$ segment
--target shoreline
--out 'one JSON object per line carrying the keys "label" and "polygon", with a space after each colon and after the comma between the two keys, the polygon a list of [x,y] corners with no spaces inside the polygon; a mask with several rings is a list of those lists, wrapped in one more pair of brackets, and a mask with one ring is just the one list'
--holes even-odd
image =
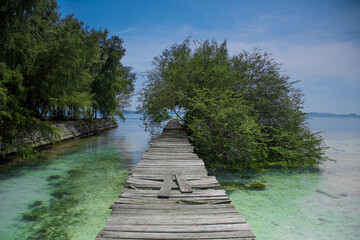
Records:
{"label": "shoreline", "polygon": [[16,145],[21,144],[30,145],[33,149],[40,150],[48,147],[55,143],[64,142],[70,140],[75,140],[79,138],[88,137],[95,134],[118,127],[118,123],[112,119],[94,119],[90,121],[58,121],[51,124],[52,127],[56,129],[56,131],[59,136],[50,138],[45,136],[39,131],[34,131],[31,133],[26,134],[22,136],[16,136],[14,142],[14,147],[9,150],[4,156],[3,160],[8,160],[12,157],[16,156],[17,152]]}

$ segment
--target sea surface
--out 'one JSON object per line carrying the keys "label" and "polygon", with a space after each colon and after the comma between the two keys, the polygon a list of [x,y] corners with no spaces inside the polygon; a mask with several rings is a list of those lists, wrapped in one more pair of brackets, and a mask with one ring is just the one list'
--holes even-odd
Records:
{"label": "sea surface", "polygon": [[[41,151],[37,157],[30,161],[15,161],[9,164],[0,166],[0,240],[25,239],[94,239],[97,233],[103,228],[110,213],[109,207],[119,195],[128,176],[128,170],[141,160],[141,154],[147,147],[150,137],[143,129],[138,114],[128,112],[125,123],[119,122],[119,127],[99,135],[59,144],[53,148]],[[340,117],[313,117],[308,121],[313,131],[321,131],[327,145],[331,147],[327,152],[327,156],[336,160],[336,162],[327,162],[318,168],[301,170],[275,170],[259,173],[252,172],[230,173],[214,172],[237,208],[250,224],[258,240],[295,240],[299,239],[334,240],[360,240],[360,118]],[[266,184],[266,189],[256,191],[244,189],[244,185],[253,182],[262,182]]]}

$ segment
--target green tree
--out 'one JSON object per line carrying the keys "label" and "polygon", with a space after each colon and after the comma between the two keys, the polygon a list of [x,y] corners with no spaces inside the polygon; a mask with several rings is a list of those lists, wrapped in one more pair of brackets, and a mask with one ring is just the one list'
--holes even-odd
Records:
{"label": "green tree", "polygon": [[321,137],[310,132],[305,122],[305,118],[302,110],[301,91],[294,87],[294,83],[289,81],[289,77],[282,74],[280,66],[268,54],[257,51],[251,53],[243,52],[235,56],[229,56],[225,42],[219,44],[215,41],[195,41],[192,47],[190,40],[186,39],[182,44],[176,44],[167,49],[158,57],[154,58],[153,64],[154,68],[147,72],[147,80],[139,98],[142,104],[137,110],[143,114],[142,119],[147,130],[151,131],[162,125],[164,121],[170,118],[169,111],[177,113],[179,109],[187,112],[183,119],[190,132],[190,138],[193,142],[197,151],[209,164],[221,166],[230,169],[252,168],[259,169],[270,166],[278,165],[286,167],[311,165],[320,163],[326,159],[323,155],[325,149],[322,145]]}
{"label": "green tree", "polygon": [[117,37],[108,38],[108,32],[91,29],[72,15],[61,18],[56,0],[5,0],[0,3],[0,126],[0,152],[12,144],[15,135],[30,132],[35,129],[41,130],[45,134],[54,134],[49,124],[42,120],[60,120],[86,118],[94,118],[98,109],[104,117],[123,116],[121,111],[127,104],[134,89],[133,84],[135,76],[130,67],[124,66],[120,62],[125,53],[121,39]]}
{"label": "green tree", "polygon": [[248,168],[263,169],[267,154],[265,150],[266,146],[262,140],[261,128],[252,116],[251,110],[247,103],[238,92],[231,90],[223,90],[202,88],[196,91],[195,96],[189,100],[188,106],[191,108],[191,114],[186,114],[185,121],[191,133],[190,138],[195,146],[195,150],[213,167],[220,167],[226,169],[241,169]]}
{"label": "green tree", "polygon": [[49,24],[57,20],[58,15],[56,11],[57,7],[56,1],[44,0],[35,1],[15,0],[6,0],[0,2],[0,101],[0,150],[6,148],[12,141],[15,134],[19,131],[23,131],[30,128],[35,125],[38,125],[38,121],[32,117],[32,111],[26,105],[28,88],[26,90],[25,83],[29,75],[34,68],[34,63],[37,56],[37,50],[38,40],[41,36],[42,30]]}
{"label": "green tree", "polygon": [[105,32],[100,40],[100,47],[101,51],[100,56],[100,60],[95,69],[95,78],[92,84],[92,90],[94,102],[93,105],[95,117],[98,110],[101,114],[105,118],[116,115],[123,119],[125,119],[121,110],[129,104],[129,99],[134,89],[135,74],[131,72],[131,68],[123,65],[120,61],[125,54],[125,50],[122,46],[123,41],[118,36],[112,36],[111,38],[107,38],[107,32]]}
{"label": "green tree", "polygon": [[26,79],[25,85],[27,89],[27,108],[32,109],[36,117],[43,118],[49,115],[52,119],[80,118],[92,104],[90,90],[90,86],[93,78],[90,72],[92,64],[98,61],[99,54],[98,33],[93,30],[91,31],[71,15],[65,18],[60,20],[47,31],[43,33],[44,37],[39,40],[38,44],[37,55],[32,73]]}

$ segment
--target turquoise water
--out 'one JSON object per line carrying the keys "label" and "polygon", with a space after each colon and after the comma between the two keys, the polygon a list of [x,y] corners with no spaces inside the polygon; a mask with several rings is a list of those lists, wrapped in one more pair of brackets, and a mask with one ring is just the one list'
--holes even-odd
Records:
{"label": "turquoise water", "polygon": [[127,124],[121,124],[118,128],[100,135],[59,144],[57,147],[44,151],[33,161],[12,166],[2,166],[0,173],[0,239],[4,240],[11,239],[94,239],[97,233],[103,228],[110,213],[109,207],[121,192],[123,186],[128,176],[128,171],[140,158],[148,143],[149,137],[138,125],[138,116],[128,114]]}
{"label": "turquoise water", "polygon": [[[244,216],[251,226],[258,240],[295,240],[300,239],[327,240],[360,240],[360,118],[331,118],[317,117],[309,120],[311,127],[314,131],[322,131],[327,145],[331,147],[326,153],[337,162],[328,162],[322,165],[318,169],[306,170],[276,170],[260,173],[218,174],[218,178],[226,189],[234,205]],[[267,185],[264,191],[253,191],[244,189],[244,185],[253,182],[262,182]]]}
{"label": "turquoise water", "polygon": [[[140,126],[139,115],[129,113],[125,123],[120,123],[119,127],[101,135],[60,144],[54,148],[44,151],[33,161],[0,168],[0,239],[94,239],[96,235],[104,226],[110,212],[108,208],[120,192],[128,176],[127,171],[141,159],[142,152],[146,149],[150,137]],[[360,119],[352,118],[331,118],[318,117],[308,120],[315,131],[322,131],[328,145],[332,147],[327,154],[338,162],[328,162],[318,169],[306,170],[276,170],[260,173],[217,173],[217,177],[227,191],[235,206],[246,218],[259,240],[284,239],[335,239],[360,239],[360,185]],[[244,189],[245,184],[258,181],[266,183],[266,190],[254,191]]]}

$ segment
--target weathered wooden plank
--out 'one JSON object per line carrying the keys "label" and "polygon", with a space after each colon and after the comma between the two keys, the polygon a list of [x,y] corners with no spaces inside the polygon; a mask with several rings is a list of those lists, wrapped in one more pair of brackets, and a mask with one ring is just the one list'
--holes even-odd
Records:
{"label": "weathered wooden plank", "polygon": [[[195,218],[199,215],[205,215],[203,214],[209,215],[209,209],[198,209],[194,208],[190,209],[141,209],[141,212],[138,208],[132,209],[134,208],[113,208],[113,210],[112,214],[121,214],[119,215],[129,214],[133,215],[140,214],[144,216],[146,215],[157,216],[161,216],[185,214],[188,216],[194,217]],[[220,216],[226,213],[238,214],[238,212],[234,209],[225,208],[223,209],[212,209],[210,210],[212,215],[218,215]]]}
{"label": "weathered wooden plank", "polygon": [[[158,181],[163,181],[164,177],[164,175],[160,176],[154,176],[149,174],[148,176],[145,175],[140,177],[130,176],[129,179],[142,179]],[[203,176],[199,177],[197,176],[193,176],[187,177],[188,182],[189,181],[198,180],[206,180],[218,182],[215,176],[209,176],[205,175],[207,176]]]}
{"label": "weathered wooden plank", "polygon": [[191,143],[175,142],[154,142],[150,143],[150,148],[189,148],[193,149],[195,147],[190,144]]}
{"label": "weathered wooden plank", "polygon": [[167,172],[165,175],[165,177],[161,188],[157,196],[157,197],[164,198],[169,198],[169,197],[173,183],[173,173]]}
{"label": "weathered wooden plank", "polygon": [[142,219],[144,216],[144,221],[149,223],[153,223],[148,220],[153,217],[159,220],[168,219],[172,218],[173,220],[180,219],[186,219],[190,220],[203,219],[209,218],[207,219],[215,218],[217,219],[216,223],[223,223],[223,219],[234,218],[238,220],[244,221],[243,217],[237,212],[231,209],[218,209],[213,212],[205,211],[207,209],[200,210],[198,211],[194,208],[192,213],[190,208],[182,214],[180,209],[175,211],[169,209],[161,210],[155,209],[151,210],[147,209],[141,209],[141,211],[138,209],[114,209],[111,213],[109,219],[118,219],[122,218],[126,219],[133,218],[133,219],[137,218]]}
{"label": "weathered wooden plank", "polygon": [[[255,238],[251,237],[248,238],[244,237],[230,237],[232,238],[227,238],[225,239],[232,240],[256,240]],[[117,240],[120,238],[107,238],[97,237],[96,240]],[[224,240],[224,238],[205,238],[208,240]],[[121,240],[131,240],[136,239],[138,238],[121,238]],[[144,238],[147,239],[151,239],[149,238]],[[177,239],[179,239],[178,237]]]}
{"label": "weathered wooden plank", "polygon": [[142,155],[143,158],[147,158],[151,157],[153,158],[155,157],[169,159],[169,160],[174,159],[200,159],[196,154],[192,153],[171,153],[156,152],[158,153],[150,152],[144,152]]}
{"label": "weathered wooden plank", "polygon": [[[194,201],[202,201],[215,200],[219,201],[220,200],[226,200],[230,201],[230,199],[226,196],[216,196],[202,197],[204,196],[197,197],[193,197],[183,196],[185,197],[177,196],[171,196],[167,197],[166,192],[161,195],[160,196],[161,192],[159,192],[160,198],[168,198],[171,200],[175,200]],[[126,195],[122,195],[118,198],[123,199],[143,199],[147,200],[148,198],[149,200],[158,199],[152,196],[144,196]]]}
{"label": "weathered wooden plank", "polygon": [[207,172],[206,168],[203,166],[185,166],[171,167],[170,165],[168,166],[161,167],[155,166],[144,167],[140,166],[136,166],[130,171],[134,172],[136,170],[140,170],[143,172],[162,172],[167,170],[168,169],[175,171],[179,170],[182,171],[194,172],[199,171]]}
{"label": "weathered wooden plank", "polygon": [[241,216],[237,217],[229,217],[221,219],[217,217],[213,218],[206,217],[202,217],[194,219],[189,219],[189,216],[184,216],[187,218],[177,218],[165,217],[149,216],[145,216],[142,218],[139,216],[123,215],[125,216],[119,215],[113,215],[108,218],[107,224],[123,224],[146,225],[200,225],[223,224],[246,223],[245,219]]}
{"label": "weathered wooden plank", "polygon": [[199,239],[220,238],[224,238],[222,239],[237,237],[241,237],[245,238],[254,237],[253,233],[249,230],[245,230],[241,231],[232,232],[234,231],[226,232],[227,231],[219,232],[210,232],[188,233],[165,233],[167,232],[162,233],[150,232],[136,232],[114,231],[101,231],[98,236],[105,238],[116,238],[123,239],[121,238],[154,239]]}
{"label": "weathered wooden plank", "polygon": [[180,172],[185,176],[193,175],[200,176],[206,176],[207,174],[207,170],[203,167],[195,167],[191,168],[185,167],[186,168],[181,167],[171,168],[164,167],[160,168],[146,168],[136,167],[131,170],[131,172],[133,176],[140,175],[159,175],[164,176],[166,172],[171,171],[171,170],[175,172]]}
{"label": "weathered wooden plank", "polygon": [[186,176],[191,175],[201,175],[205,176],[207,175],[207,171],[205,167],[203,166],[193,166],[191,169],[187,166],[174,166],[176,167],[168,166],[147,166],[149,167],[141,166],[137,166],[131,170],[131,173],[136,174],[162,175],[163,177],[166,172],[179,173],[181,173]]}
{"label": "weathered wooden plank", "polygon": [[164,128],[164,132],[168,131],[169,130],[184,130],[181,124],[179,123],[181,122],[175,121],[174,122],[172,118],[164,127],[163,130]]}
{"label": "weathered wooden plank", "polygon": [[[190,224],[196,223],[196,220],[200,219],[204,219],[209,218],[207,219],[216,218],[222,224],[223,220],[231,217],[235,217],[233,212],[215,213],[210,214],[200,213],[189,213],[187,212],[183,214],[167,213],[168,214],[161,213],[160,215],[156,214],[144,214],[144,215],[138,212],[127,212],[121,213],[117,211],[110,214],[109,220],[114,218],[113,217],[113,216],[118,217],[122,217],[126,219],[140,219],[144,221],[145,221],[144,224],[153,222],[152,221],[152,219],[157,219],[166,220],[171,222],[172,220],[174,221],[180,219],[184,219],[183,220],[187,219],[189,224],[192,223]],[[177,217],[181,214],[181,218]]]}
{"label": "weathered wooden plank", "polygon": [[[244,237],[230,237],[232,238],[227,238],[225,239],[232,240],[257,240],[253,237],[248,237],[250,238]],[[95,239],[100,240],[117,240],[120,238],[106,238],[98,237]],[[208,240],[224,240],[224,238],[205,238]],[[132,240],[135,238],[121,238],[121,240]],[[151,239],[149,238],[144,238],[147,239]],[[177,240],[180,238],[176,238]],[[137,239],[136,237],[135,239]]]}
{"label": "weathered wooden plank", "polygon": [[155,199],[127,198],[117,198],[114,203],[117,204],[150,204],[155,203],[168,204],[177,203],[192,204],[196,205],[201,204],[222,204],[231,203],[231,199],[223,199],[219,200],[213,199],[185,199]]}
{"label": "weathered wooden plank", "polygon": [[215,211],[225,211],[229,210],[236,211],[235,207],[233,205],[229,204],[219,204],[215,205],[211,204],[196,205],[186,204],[156,204],[152,203],[154,204],[144,204],[140,205],[134,204],[111,204],[110,209],[138,209],[159,210],[170,210],[179,211],[177,210],[186,211],[193,211],[194,209],[199,211],[203,210],[204,211],[214,210]]}
{"label": "weathered wooden plank", "polygon": [[187,137],[178,138],[174,137],[170,138],[172,137],[161,137],[155,140],[158,142],[162,142],[173,143],[190,143]]}
{"label": "weathered wooden plank", "polygon": [[176,166],[166,165],[160,166],[152,165],[148,166],[144,166],[140,165],[141,166],[137,166],[132,169],[131,168],[131,172],[145,173],[164,173],[164,171],[173,172],[180,172],[185,173],[183,172],[190,173],[207,173],[207,171],[205,167],[203,166],[191,166],[193,167],[187,166],[182,166],[184,165]]}
{"label": "weathered wooden plank", "polygon": [[186,150],[192,152],[193,152],[193,147],[191,146],[186,146],[170,147],[150,146],[146,151],[150,150],[157,151],[165,150],[166,151],[173,151],[182,150],[182,151]]}
{"label": "weathered wooden plank", "polygon": [[[217,190],[211,189],[209,190],[195,190],[189,193],[185,193],[178,190],[171,190],[171,191],[170,195],[176,197],[197,197],[202,196],[202,197],[223,196],[227,196],[225,190],[221,189]],[[158,195],[158,191],[156,190],[141,190],[127,189],[123,189],[122,195],[121,196],[125,195],[127,196],[131,195],[136,196],[154,196],[154,197]]]}
{"label": "weathered wooden plank", "polygon": [[[160,189],[162,184],[161,182],[156,181],[146,180],[133,178],[129,180],[128,181],[125,186],[140,188],[151,188]],[[200,180],[190,180],[192,181],[188,181],[189,185],[193,188],[199,188],[203,189],[219,187],[220,185],[218,182],[214,181],[215,182]],[[173,183],[172,188],[175,189],[179,186],[175,183]]]}
{"label": "weathered wooden plank", "polygon": [[173,161],[180,161],[178,160],[185,161],[191,161],[196,160],[203,161],[198,156],[194,155],[185,156],[177,155],[178,156],[160,155],[155,154],[153,155],[143,154],[142,160],[166,160],[170,162]]}
{"label": "weathered wooden plank", "polygon": [[[217,195],[226,195],[226,190],[222,189],[206,189],[194,190],[193,192],[189,193],[183,193],[179,190],[176,190],[172,189],[171,191],[171,195],[178,196],[183,196],[190,195],[195,196],[202,195],[206,196]],[[148,189],[138,190],[140,189],[134,189],[124,188],[122,191],[122,193],[133,194],[144,194],[157,195],[155,194],[159,191],[158,190]]]}
{"label": "weathered wooden plank", "polygon": [[199,158],[198,157],[196,154],[192,153],[180,153],[172,152],[166,153],[160,152],[156,153],[152,152],[145,152],[144,151],[143,156],[168,156],[170,158],[173,156],[180,156],[191,157],[195,157]]}
{"label": "weathered wooden plank", "polygon": [[[228,240],[257,240],[253,237],[227,237],[229,238],[225,238]],[[139,239],[137,238],[111,238],[105,237],[107,238],[97,237],[96,240],[117,240],[119,239],[124,240],[128,240]],[[205,238],[208,240],[224,240],[224,238]],[[153,239],[151,238],[142,238],[145,239]],[[174,240],[178,240],[181,238],[177,238]]]}
{"label": "weathered wooden plank", "polygon": [[205,166],[203,161],[199,160],[181,161],[174,161],[168,162],[170,161],[154,160],[143,160],[136,165],[138,166],[177,166],[190,166],[188,165],[195,166]]}
{"label": "weathered wooden plank", "polygon": [[184,142],[174,142],[158,141],[154,141],[149,144],[151,148],[152,147],[169,147],[173,148],[180,147],[193,147],[190,143]]}
{"label": "weathered wooden plank", "polygon": [[[150,174],[144,173],[135,173],[137,172],[133,173],[132,174],[133,177],[141,178],[154,179],[163,178],[164,176],[164,174],[154,173],[148,173]],[[204,177],[208,174],[204,173],[182,173],[188,178],[199,178]]]}
{"label": "weathered wooden plank", "polygon": [[[183,173],[178,172],[174,175],[176,176],[176,180],[180,188],[180,191],[183,193],[192,193],[193,191],[189,184],[188,183],[186,179],[182,174]],[[204,193],[204,191],[201,192],[204,194],[208,194],[209,193]],[[195,191],[194,194],[196,194]]]}
{"label": "weathered wooden plank", "polygon": [[157,226],[155,227],[151,225],[143,225],[139,226],[119,224],[109,224],[103,229],[106,231],[116,231],[139,232],[147,232],[170,233],[194,233],[213,232],[236,231],[243,231],[250,230],[250,226],[245,223],[226,224],[206,225],[175,225]]}
{"label": "weathered wooden plank", "polygon": [[193,145],[191,143],[182,141],[174,141],[170,142],[162,141],[154,141],[152,142],[148,145],[152,148],[160,147],[161,148],[193,148]]}
{"label": "weathered wooden plank", "polygon": [[193,149],[185,148],[149,148],[145,150],[145,152],[158,153],[193,153]]}
{"label": "weathered wooden plank", "polygon": [[186,133],[182,133],[176,132],[178,133],[168,134],[170,133],[166,134],[162,134],[157,138],[160,139],[175,139],[179,141],[180,140],[188,140],[188,135],[187,137]]}
{"label": "weathered wooden plank", "polygon": [[156,162],[158,161],[163,162],[167,161],[170,165],[173,162],[183,162],[184,164],[188,163],[188,165],[191,165],[192,162],[199,162],[204,163],[204,161],[203,160],[196,157],[189,156],[189,157],[178,156],[171,157],[173,156],[157,156],[153,155],[155,156],[144,156],[142,159],[139,163],[143,161],[152,162]]}
{"label": "weathered wooden plank", "polygon": [[193,152],[194,147],[190,144],[186,133],[178,122],[172,120],[166,125],[161,136],[151,142],[149,147],[143,154],[142,160],[131,170],[131,174],[121,195],[111,206],[112,211],[105,227],[97,236],[97,240],[122,239],[239,239],[254,240],[255,237],[245,219],[236,210],[224,190],[214,190],[219,184],[215,177],[209,177],[203,161]]}

